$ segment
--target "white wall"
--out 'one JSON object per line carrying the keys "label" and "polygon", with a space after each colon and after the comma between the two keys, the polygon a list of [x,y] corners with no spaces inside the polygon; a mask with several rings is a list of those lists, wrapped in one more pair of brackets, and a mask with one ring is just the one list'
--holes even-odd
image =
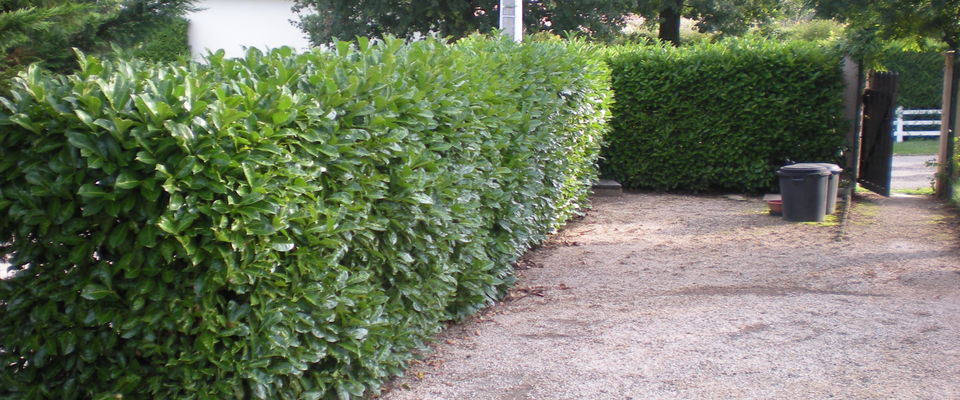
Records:
{"label": "white wall", "polygon": [[187,15],[190,22],[188,32],[192,54],[195,59],[206,54],[208,50],[224,49],[227,57],[239,57],[244,54],[243,47],[274,48],[284,46],[290,46],[302,51],[311,46],[304,33],[289,21],[299,19],[291,10],[293,2],[285,0],[202,0],[196,3],[200,11]]}

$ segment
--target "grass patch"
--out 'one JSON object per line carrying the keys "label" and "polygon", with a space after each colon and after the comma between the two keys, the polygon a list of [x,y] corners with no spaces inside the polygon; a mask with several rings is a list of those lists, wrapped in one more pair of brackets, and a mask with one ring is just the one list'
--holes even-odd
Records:
{"label": "grass patch", "polygon": [[849,218],[850,223],[857,225],[868,225],[875,222],[880,210],[880,206],[878,204],[868,201],[859,200],[855,198],[853,204],[851,204]]}
{"label": "grass patch", "polygon": [[867,216],[875,216],[879,214],[879,205],[874,203],[868,202],[861,202],[863,201],[853,204],[856,206],[856,210],[860,215]]}
{"label": "grass patch", "polygon": [[839,212],[837,214],[825,215],[824,220],[820,222],[813,221],[807,222],[800,222],[804,225],[823,226],[835,226],[839,225],[840,220],[838,216]]}
{"label": "grass patch", "polygon": [[894,147],[893,151],[894,155],[929,155],[938,154],[939,150],[939,138],[917,138],[915,139],[910,139],[900,143],[894,143]]}
{"label": "grass patch", "polygon": [[894,193],[904,194],[917,195],[933,195],[935,192],[932,187],[923,187],[925,188],[907,189],[895,189],[891,191]]}
{"label": "grass patch", "polygon": [[954,205],[955,206],[960,206],[960,180],[954,182],[954,189],[951,196],[950,203]]}
{"label": "grass patch", "polygon": [[[909,189],[891,189],[891,193],[915,195],[931,195],[935,194],[934,188],[931,186],[926,187]],[[867,193],[873,193],[872,191],[863,187],[859,185],[854,188],[854,193],[860,194]]]}

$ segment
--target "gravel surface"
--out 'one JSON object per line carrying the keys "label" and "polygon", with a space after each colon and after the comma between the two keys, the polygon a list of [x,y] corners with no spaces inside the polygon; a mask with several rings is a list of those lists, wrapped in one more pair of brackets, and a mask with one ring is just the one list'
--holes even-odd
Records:
{"label": "gravel surface", "polygon": [[936,168],[928,163],[936,161],[937,155],[919,155],[917,156],[894,156],[891,182],[893,190],[904,189],[909,190],[931,188]]}
{"label": "gravel surface", "polygon": [[960,399],[960,234],[955,216],[927,197],[900,195],[887,199],[867,194],[855,201],[844,240],[839,240],[837,225],[791,223],[766,214],[765,203],[755,198],[653,194],[627,194],[616,198],[595,198],[593,211],[529,253],[518,264],[519,281],[508,299],[441,333],[423,359],[412,363],[406,374],[386,386],[382,399],[825,399]]}

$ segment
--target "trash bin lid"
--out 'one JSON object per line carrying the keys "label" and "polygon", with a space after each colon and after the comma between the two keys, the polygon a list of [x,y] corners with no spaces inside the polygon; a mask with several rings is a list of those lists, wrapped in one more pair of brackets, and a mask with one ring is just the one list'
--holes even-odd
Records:
{"label": "trash bin lid", "polygon": [[777,175],[782,176],[798,176],[815,175],[826,176],[831,175],[830,170],[818,163],[797,163],[783,166],[777,171]]}
{"label": "trash bin lid", "polygon": [[831,163],[804,162],[803,164],[812,164],[822,166],[828,169],[831,173],[835,175],[840,174],[843,170],[839,165]]}

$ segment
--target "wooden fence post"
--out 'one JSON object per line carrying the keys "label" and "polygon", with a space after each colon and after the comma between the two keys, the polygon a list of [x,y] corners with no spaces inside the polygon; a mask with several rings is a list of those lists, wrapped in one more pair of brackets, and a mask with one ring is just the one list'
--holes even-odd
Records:
{"label": "wooden fence post", "polygon": [[960,104],[956,104],[956,94],[953,90],[954,85],[953,81],[956,77],[956,50],[944,52],[944,75],[941,120],[941,130],[939,151],[937,160],[938,164],[938,171],[936,175],[936,192],[938,197],[945,200],[952,200],[955,180],[953,164],[954,148],[954,138],[957,127],[955,118],[951,122],[951,116],[955,116]]}
{"label": "wooden fence post", "polygon": [[843,60],[843,80],[845,85],[843,94],[844,104],[844,114],[848,122],[848,128],[846,140],[847,149],[844,153],[844,167],[845,171],[851,178],[852,183],[857,181],[856,169],[859,164],[859,134],[861,118],[861,97],[863,90],[863,83],[861,79],[861,71],[859,63],[850,56],[845,56]]}

